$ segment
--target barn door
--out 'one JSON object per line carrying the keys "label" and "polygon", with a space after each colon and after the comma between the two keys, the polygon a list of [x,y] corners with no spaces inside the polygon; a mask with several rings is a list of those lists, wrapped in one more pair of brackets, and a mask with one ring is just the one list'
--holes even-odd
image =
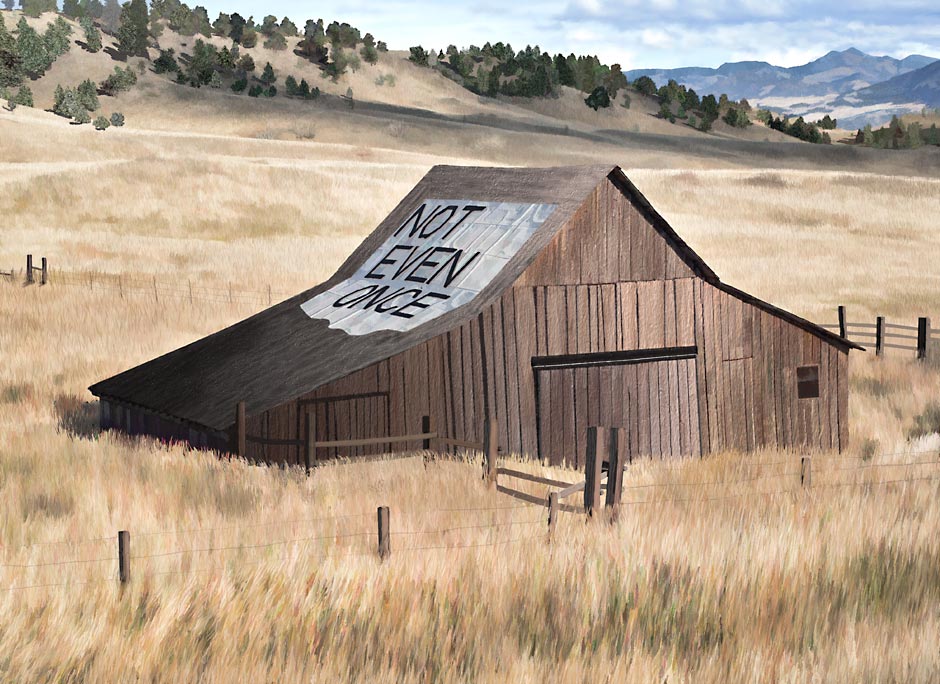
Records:
{"label": "barn door", "polygon": [[533,358],[536,380],[537,430],[540,459],[552,464],[566,464],[578,468],[583,466],[587,428],[593,426],[626,428],[628,437],[628,455],[631,459],[645,457],[668,459],[701,455],[701,450],[694,348],[678,350],[658,350],[646,352],[646,358],[638,352]]}
{"label": "barn door", "polygon": [[[389,402],[387,391],[362,394],[325,397],[302,401],[301,415],[309,411],[314,419],[317,442],[326,442],[388,436],[389,416]],[[384,453],[389,451],[390,445],[386,444],[368,446],[317,448],[316,453],[317,461],[340,457],[353,457]],[[302,433],[304,440],[306,435]]]}

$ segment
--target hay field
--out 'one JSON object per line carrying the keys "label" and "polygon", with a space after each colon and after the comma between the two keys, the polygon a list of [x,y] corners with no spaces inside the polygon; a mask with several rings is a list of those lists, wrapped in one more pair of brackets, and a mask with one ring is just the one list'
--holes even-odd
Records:
{"label": "hay field", "polygon": [[[138,292],[102,288],[100,273],[217,288],[290,293],[322,280],[433,163],[501,162],[503,152],[476,148],[457,158],[449,141],[414,152],[355,144],[280,141],[139,130],[112,136],[22,118],[0,113],[0,269],[20,267],[28,250],[75,278],[32,288],[0,283],[0,680],[28,682],[321,681],[387,682],[620,681],[936,681],[940,674],[940,487],[936,481],[834,487],[835,483],[940,477],[938,434],[907,439],[917,417],[932,429],[939,372],[892,355],[882,361],[853,354],[851,416],[854,459],[815,453],[812,490],[798,489],[799,453],[722,454],[677,466],[637,463],[624,477],[630,489],[617,525],[563,514],[553,543],[545,541],[544,512],[491,492],[479,481],[479,464],[407,460],[323,467],[314,476],[218,460],[206,454],[98,433],[87,384],[239,320],[261,305]],[[866,316],[881,313],[901,319],[938,311],[934,216],[940,203],[940,184],[915,175],[724,168],[650,168],[633,170],[626,151],[621,164],[662,213],[726,281],[817,320],[830,320],[839,302]],[[393,555],[382,564],[374,555],[375,507],[391,506]],[[131,531],[132,581],[122,592],[117,585],[114,534],[121,528]],[[516,466],[574,482],[580,474],[524,464]],[[546,162],[553,152],[543,149],[517,163]],[[560,146],[557,159],[577,158]]]}

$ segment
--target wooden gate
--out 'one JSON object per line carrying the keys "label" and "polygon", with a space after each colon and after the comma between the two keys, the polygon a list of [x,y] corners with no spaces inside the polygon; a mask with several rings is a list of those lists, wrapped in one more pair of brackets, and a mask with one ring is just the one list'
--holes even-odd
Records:
{"label": "wooden gate", "polygon": [[[390,421],[389,392],[373,392],[369,393],[316,398],[302,401],[298,415],[302,417],[309,412],[313,420],[316,442],[332,442],[348,440],[361,440],[388,436]],[[392,450],[390,442],[380,444],[338,447],[317,447],[315,460],[320,461],[341,456],[352,457],[386,453]],[[297,431],[303,441],[308,440],[303,422]]]}
{"label": "wooden gate", "polygon": [[586,448],[587,427],[597,425],[626,429],[628,442],[627,454],[630,460],[641,457],[672,458],[699,456],[701,451],[696,373],[696,349],[692,347],[534,358],[538,448],[539,458],[554,465],[566,464],[581,469]]}

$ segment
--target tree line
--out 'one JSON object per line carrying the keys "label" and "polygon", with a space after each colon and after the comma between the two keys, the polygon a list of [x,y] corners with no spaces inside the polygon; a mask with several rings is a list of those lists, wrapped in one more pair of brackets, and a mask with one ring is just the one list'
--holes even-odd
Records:
{"label": "tree line", "polygon": [[927,145],[940,145],[940,130],[935,123],[926,128],[918,122],[912,122],[905,125],[895,114],[888,125],[873,130],[870,124],[858,130],[854,140],[856,144],[883,149],[914,149]]}

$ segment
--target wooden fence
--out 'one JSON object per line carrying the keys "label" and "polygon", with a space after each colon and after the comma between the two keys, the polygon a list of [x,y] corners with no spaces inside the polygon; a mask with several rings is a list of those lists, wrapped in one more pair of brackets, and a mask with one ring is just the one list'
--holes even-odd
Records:
{"label": "wooden fence", "polygon": [[430,416],[422,416],[422,432],[414,434],[381,436],[368,438],[324,441],[309,438],[310,434],[315,436],[314,416],[307,412],[305,419],[305,429],[308,439],[279,439],[247,434],[246,402],[237,402],[235,410],[234,441],[234,454],[241,458],[247,458],[247,443],[277,446],[294,446],[303,450],[305,471],[309,473],[317,464],[316,450],[322,448],[342,448],[400,444],[421,442],[421,451],[431,451],[435,445],[446,448],[460,448],[483,452],[484,479],[495,485],[496,462],[498,451],[497,432],[495,419],[489,418],[484,421],[484,441],[481,443],[450,438],[432,430]]}
{"label": "wooden fence", "polygon": [[852,322],[848,320],[845,305],[838,307],[838,322],[834,324],[825,324],[821,327],[837,332],[841,336],[868,348],[873,346],[876,356],[883,356],[885,348],[914,352],[918,360],[926,360],[940,353],[940,330],[932,330],[930,317],[919,317],[916,325],[888,322],[884,316],[877,316],[874,322]]}
{"label": "wooden fence", "polygon": [[[33,258],[33,254],[26,255],[25,284],[30,285],[36,283],[36,273],[39,272],[39,283],[45,286],[49,281],[49,274],[48,261],[46,257],[41,257],[41,266],[34,266]],[[0,270],[0,277],[5,278],[13,282],[17,279],[18,270],[12,268],[8,271]]]}

